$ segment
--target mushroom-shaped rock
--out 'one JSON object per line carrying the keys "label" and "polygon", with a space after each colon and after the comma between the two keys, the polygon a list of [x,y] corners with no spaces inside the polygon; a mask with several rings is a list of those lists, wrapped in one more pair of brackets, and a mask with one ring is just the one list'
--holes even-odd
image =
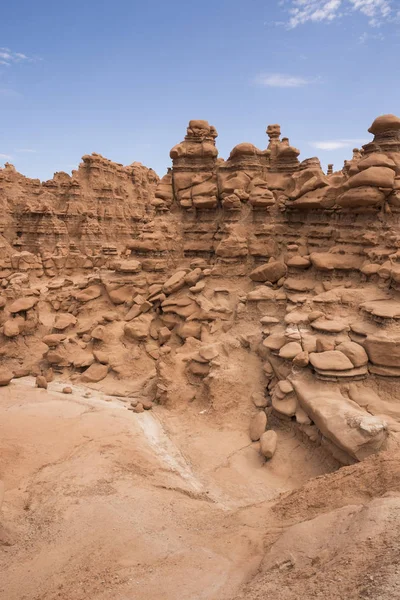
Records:
{"label": "mushroom-shaped rock", "polygon": [[375,119],[371,126],[368,130],[371,134],[376,135],[381,133],[385,131],[396,130],[400,130],[400,118],[392,114],[387,114],[379,116]]}
{"label": "mushroom-shaped rock", "polygon": [[260,156],[262,152],[257,147],[250,143],[244,142],[237,145],[233,148],[231,152],[228,160],[231,160],[248,156],[253,157]]}
{"label": "mushroom-shaped rock", "polygon": [[262,435],[265,431],[267,424],[267,414],[263,411],[259,411],[253,418],[250,424],[249,434],[252,441],[254,442],[259,440]]}
{"label": "mushroom-shaped rock", "polygon": [[265,458],[270,459],[275,453],[277,445],[277,436],[276,432],[272,430],[268,430],[263,433],[260,438],[260,449],[261,453]]}

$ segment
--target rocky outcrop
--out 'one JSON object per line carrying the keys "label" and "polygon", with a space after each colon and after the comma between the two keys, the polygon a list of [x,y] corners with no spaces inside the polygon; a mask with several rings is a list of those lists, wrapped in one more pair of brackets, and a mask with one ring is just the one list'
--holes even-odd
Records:
{"label": "rocky outcrop", "polygon": [[[1,226],[0,231],[0,364],[6,384],[15,376],[28,372],[40,377],[53,368],[56,377],[75,379],[87,385],[141,397],[132,408],[137,412],[153,401],[173,407],[196,401],[207,408],[242,411],[262,455],[272,460],[279,441],[272,433],[274,419],[291,421],[314,444],[324,445],[343,463],[353,462],[397,442],[400,418],[395,409],[397,379],[400,375],[400,234],[398,230],[400,201],[400,121],[391,115],[377,118],[370,130],[375,140],[359,149],[340,171],[323,172],[317,157],[298,161],[299,151],[281,136],[279,125],[268,126],[269,148],[262,150],[247,142],[236,145],[226,160],[218,158],[215,128],[206,121],[191,120],[184,140],[171,150],[172,166],[160,181],[154,172],[136,162],[126,168],[95,154],[86,157],[72,176],[59,172],[47,183],[25,178],[8,165],[0,171]],[[380,392],[368,405],[349,391],[360,382]]]}

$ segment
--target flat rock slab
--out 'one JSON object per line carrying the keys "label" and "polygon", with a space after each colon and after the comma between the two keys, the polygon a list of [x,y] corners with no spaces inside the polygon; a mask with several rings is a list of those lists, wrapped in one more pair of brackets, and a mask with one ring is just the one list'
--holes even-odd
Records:
{"label": "flat rock slab", "polygon": [[395,334],[390,335],[389,333],[385,335],[368,335],[364,343],[364,347],[368,355],[370,361],[376,365],[400,368],[400,336]]}
{"label": "flat rock slab", "polygon": [[325,271],[340,270],[359,270],[361,267],[364,261],[362,257],[358,255],[353,255],[326,253],[311,253],[310,258],[313,265],[316,269]]}
{"label": "flat rock slab", "polygon": [[20,298],[16,300],[10,305],[9,309],[10,313],[19,313],[17,312],[27,311],[31,309],[35,306],[38,301],[38,298],[34,297],[28,297],[24,298]]}
{"label": "flat rock slab", "polygon": [[286,265],[284,263],[277,261],[274,262],[266,263],[258,267],[251,272],[249,276],[254,281],[260,282],[264,282],[268,281],[274,283],[286,275],[287,269]]}
{"label": "flat rock slab", "polygon": [[344,451],[357,460],[361,460],[381,450],[388,436],[387,425],[382,419],[371,415],[364,410],[356,403],[333,390],[325,383],[292,381],[293,385],[302,408],[316,425],[323,435]]}
{"label": "flat rock slab", "polygon": [[317,353],[310,353],[309,358],[311,363],[316,369],[330,371],[342,371],[346,370],[353,369],[353,364],[347,356],[341,352],[336,350]]}
{"label": "flat rock slab", "polygon": [[400,302],[393,300],[385,300],[381,301],[366,302],[360,305],[360,307],[369,314],[379,317],[393,319],[400,319]]}
{"label": "flat rock slab", "polygon": [[343,331],[348,329],[348,322],[340,319],[327,320],[329,319],[320,318],[311,322],[311,327],[318,331],[329,333],[339,333]]}

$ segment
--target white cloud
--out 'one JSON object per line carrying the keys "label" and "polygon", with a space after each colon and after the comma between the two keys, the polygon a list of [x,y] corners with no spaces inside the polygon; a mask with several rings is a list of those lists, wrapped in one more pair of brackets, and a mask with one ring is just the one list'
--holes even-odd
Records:
{"label": "white cloud", "polygon": [[286,26],[291,29],[308,22],[330,22],[340,17],[350,15],[358,12],[367,17],[370,25],[375,27],[392,18],[393,14],[392,6],[393,0],[287,0],[283,3],[288,6],[289,19],[286,23]]}
{"label": "white cloud", "polygon": [[336,150],[344,148],[349,148],[362,145],[368,143],[369,140],[363,139],[340,139],[338,140],[331,140],[310,142],[311,146],[318,149],[328,151]]}
{"label": "white cloud", "polygon": [[295,88],[302,87],[311,83],[312,83],[316,80],[314,79],[298,76],[289,75],[281,73],[273,73],[269,74],[260,74],[255,78],[254,83],[260,86],[266,87],[289,88]]}
{"label": "white cloud", "polygon": [[7,154],[4,154],[0,153],[0,160],[11,160],[12,158],[12,156]]}
{"label": "white cloud", "polygon": [[10,66],[13,64],[22,62],[26,61],[29,62],[33,62],[36,58],[29,57],[22,53],[17,52],[13,52],[8,48],[0,47],[0,65],[6,66]]}
{"label": "white cloud", "polygon": [[364,44],[371,40],[382,41],[386,38],[385,37],[382,33],[373,34],[367,33],[369,32],[364,32],[359,38],[359,43],[363,45]]}
{"label": "white cloud", "polygon": [[36,151],[35,149],[31,149],[25,148],[27,149],[23,148],[25,149],[18,149],[14,151],[17,153],[36,153]]}

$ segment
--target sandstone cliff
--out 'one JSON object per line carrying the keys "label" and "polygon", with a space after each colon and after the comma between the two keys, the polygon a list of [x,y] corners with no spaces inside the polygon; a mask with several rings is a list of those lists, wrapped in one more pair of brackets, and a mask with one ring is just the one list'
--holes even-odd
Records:
{"label": "sandstone cliff", "polygon": [[342,463],[350,463],[397,444],[400,416],[395,392],[400,372],[400,235],[398,229],[400,198],[400,119],[390,114],[376,118],[369,131],[375,137],[338,171],[323,172],[317,157],[299,161],[299,151],[280,135],[280,125],[268,126],[269,145],[263,151],[246,142],[235,147],[226,161],[218,158],[216,129],[205,121],[191,120],[184,140],[171,150],[172,167],[162,179],[137,162],[126,168],[95,154],[86,157],[71,177],[61,172],[45,183],[23,177],[10,164],[0,171],[1,233],[0,266],[1,295],[0,304],[2,381],[27,373],[76,379],[132,399],[134,409],[141,410],[146,401],[178,406],[195,401],[214,410],[218,419],[229,409],[251,420],[251,437],[268,459],[274,454],[275,437],[267,429],[275,418],[295,421],[302,435],[323,446]]}

